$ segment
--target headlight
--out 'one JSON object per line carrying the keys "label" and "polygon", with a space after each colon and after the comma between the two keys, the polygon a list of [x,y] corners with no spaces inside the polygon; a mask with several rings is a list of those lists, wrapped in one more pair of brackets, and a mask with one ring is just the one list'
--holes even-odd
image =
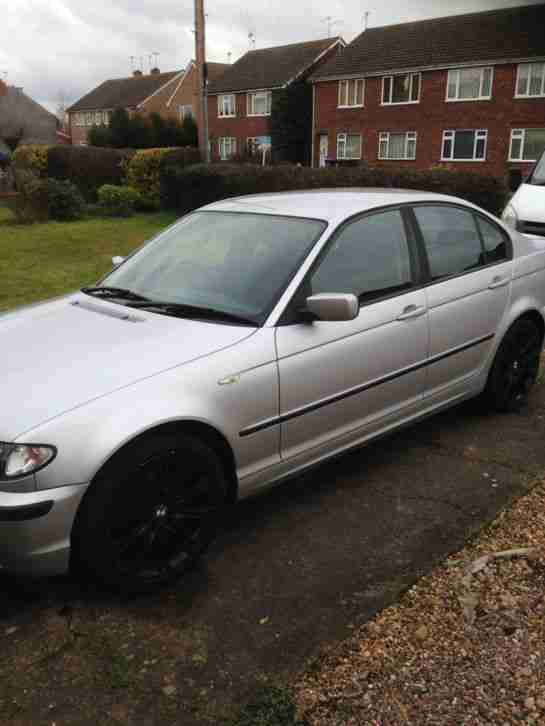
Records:
{"label": "headlight", "polygon": [[45,445],[0,443],[0,480],[10,479],[23,476],[34,473],[48,464],[53,460],[56,454],[56,450],[54,447]]}
{"label": "headlight", "polygon": [[505,209],[502,215],[502,220],[510,227],[515,230],[517,230],[519,221],[517,213],[512,205],[508,204]]}

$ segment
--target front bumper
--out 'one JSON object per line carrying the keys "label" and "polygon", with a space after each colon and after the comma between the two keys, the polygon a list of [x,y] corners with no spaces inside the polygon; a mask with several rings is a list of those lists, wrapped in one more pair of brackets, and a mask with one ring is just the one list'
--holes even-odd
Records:
{"label": "front bumper", "polygon": [[62,574],[69,570],[70,536],[76,512],[88,484],[82,484],[25,493],[0,492],[0,569],[22,575],[36,576]]}

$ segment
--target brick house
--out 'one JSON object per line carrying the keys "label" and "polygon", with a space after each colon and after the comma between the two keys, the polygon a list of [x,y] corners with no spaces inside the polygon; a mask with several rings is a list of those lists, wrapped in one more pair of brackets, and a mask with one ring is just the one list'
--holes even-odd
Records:
{"label": "brick house", "polygon": [[[249,149],[256,150],[271,149],[271,113],[273,94],[278,91],[289,88],[297,82],[304,82],[312,72],[336,54],[344,42],[340,37],[331,38],[249,51],[226,70],[219,79],[208,84],[208,119],[211,156],[213,160],[226,160],[237,154],[244,153]],[[308,86],[308,112],[310,121],[312,106],[310,86]],[[311,126],[309,122],[308,135],[309,147]]]}
{"label": "brick house", "polygon": [[[158,69],[153,69],[150,73],[145,75],[140,71],[135,71],[132,77],[107,80],[88,93],[67,109],[69,121],[69,132],[75,145],[87,143],[87,134],[92,125],[108,124],[111,112],[116,108],[124,108],[131,114],[138,113],[145,115],[156,112],[164,118],[174,118],[182,120],[190,114],[199,125],[200,114],[198,100],[198,77],[195,62],[191,60],[184,70],[161,73]],[[208,78],[215,81],[229,65],[220,63],[207,63]]]}
{"label": "brick house", "polygon": [[324,165],[329,161],[356,163],[362,159],[373,166],[403,165],[417,170],[435,167],[467,170],[500,176],[513,169],[526,171],[545,144],[545,3],[484,12],[452,16],[369,29],[361,34],[337,56],[314,73],[313,166]]}

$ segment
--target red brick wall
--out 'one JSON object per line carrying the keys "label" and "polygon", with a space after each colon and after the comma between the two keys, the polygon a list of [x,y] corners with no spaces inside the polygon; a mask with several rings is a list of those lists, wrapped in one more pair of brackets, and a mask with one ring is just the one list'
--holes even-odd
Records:
{"label": "red brick wall", "polygon": [[[528,163],[507,162],[511,128],[545,127],[545,98],[526,100],[514,99],[517,66],[511,64],[494,67],[492,101],[445,102],[448,71],[423,71],[420,104],[380,106],[382,78],[367,78],[365,84],[365,107],[356,109],[337,109],[338,81],[316,83],[315,88],[315,128],[314,165],[319,163],[319,131],[328,131],[329,158],[336,158],[336,137],[339,132],[357,132],[362,134],[362,158],[372,166],[391,166],[418,169],[427,169],[433,166],[502,176],[511,168],[530,168]],[[486,162],[440,162],[443,131],[448,129],[488,129]],[[414,131],[418,133],[416,161],[378,161],[378,135],[380,131]]]}
{"label": "red brick wall", "polygon": [[270,116],[246,116],[246,93],[236,93],[236,117],[232,118],[218,117],[218,95],[208,96],[208,114],[209,136],[211,143],[211,160],[219,160],[219,154],[218,141],[220,137],[235,137],[237,141],[237,153],[243,151],[246,147],[246,138],[270,135]]}
{"label": "red brick wall", "polygon": [[[198,102],[198,80],[196,70],[193,66],[180,86],[180,78],[178,78],[167,85],[160,91],[153,96],[140,108],[140,112],[145,115],[152,113],[159,113],[164,119],[168,118],[179,119],[178,110],[179,105],[192,105],[194,117],[197,122]],[[169,106],[166,105],[175,91],[176,92]]]}

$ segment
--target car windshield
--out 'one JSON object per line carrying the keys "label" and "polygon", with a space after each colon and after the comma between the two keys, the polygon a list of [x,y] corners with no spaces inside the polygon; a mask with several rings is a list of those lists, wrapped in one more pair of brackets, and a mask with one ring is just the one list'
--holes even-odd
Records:
{"label": "car windshield", "polygon": [[545,183],[545,151],[544,151],[536,165],[532,173],[531,178],[531,184],[544,185]]}
{"label": "car windshield", "polygon": [[[262,323],[283,290],[326,226],[324,221],[263,214],[209,211],[194,213],[168,229],[145,246],[101,282],[101,286],[120,288],[142,296],[150,301],[206,308],[246,318],[258,324]],[[134,304],[128,299],[125,304]]]}

